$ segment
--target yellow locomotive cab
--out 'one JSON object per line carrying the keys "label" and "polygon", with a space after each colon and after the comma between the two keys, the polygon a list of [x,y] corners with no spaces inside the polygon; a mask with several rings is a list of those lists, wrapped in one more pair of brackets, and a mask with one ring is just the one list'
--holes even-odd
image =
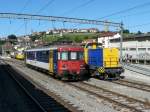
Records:
{"label": "yellow locomotive cab", "polygon": [[104,48],[103,51],[104,62],[104,66],[107,68],[112,67],[119,67],[119,50],[116,48]]}

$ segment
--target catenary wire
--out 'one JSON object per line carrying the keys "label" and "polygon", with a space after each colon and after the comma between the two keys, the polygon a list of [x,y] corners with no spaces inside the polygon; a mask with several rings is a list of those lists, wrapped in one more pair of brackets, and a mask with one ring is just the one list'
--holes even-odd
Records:
{"label": "catenary wire", "polygon": [[[36,12],[36,14],[42,12],[44,10],[56,0],[51,0],[48,2]],[[26,23],[24,23],[20,25],[15,32],[16,33],[18,33],[25,24]],[[27,1],[26,4],[28,3]],[[31,0],[29,0],[29,1],[30,1]],[[25,7],[25,6],[24,5],[24,7]]]}
{"label": "catenary wire", "polygon": [[67,11],[66,11],[60,15],[62,16],[72,13],[81,8],[82,8],[95,1],[96,0],[89,0],[85,2],[75,7],[74,7],[71,9]]}
{"label": "catenary wire", "polygon": [[116,15],[127,12],[140,8],[145,6],[149,6],[150,4],[150,2],[147,2],[145,3],[131,7],[127,9],[116,12],[109,14],[100,18],[97,19],[102,19],[114,16],[115,15]]}
{"label": "catenary wire", "polygon": [[32,0],[27,0],[23,7],[19,12],[19,13],[23,13],[24,11],[31,1]]}
{"label": "catenary wire", "polygon": [[44,10],[56,0],[51,0],[48,2],[35,13],[37,14],[43,11]]}

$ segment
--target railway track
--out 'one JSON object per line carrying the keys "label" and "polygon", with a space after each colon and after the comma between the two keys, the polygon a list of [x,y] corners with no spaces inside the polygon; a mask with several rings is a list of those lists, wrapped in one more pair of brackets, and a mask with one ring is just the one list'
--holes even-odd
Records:
{"label": "railway track", "polygon": [[121,80],[114,81],[111,83],[121,84],[119,85],[127,86],[133,88],[134,88],[148,92],[150,92],[150,85],[145,84],[133,81],[125,80],[119,79]]}
{"label": "railway track", "polygon": [[[13,73],[10,73],[10,71],[8,71],[7,67],[9,66],[7,65],[2,61],[0,61],[0,67],[3,72],[3,73],[1,72],[3,75],[4,72],[6,76],[7,74],[7,79],[9,82],[14,82],[10,84],[14,85],[15,83],[15,88],[17,88],[18,93],[19,91],[19,96],[20,94],[22,98],[23,96],[23,99],[18,99],[16,95],[16,97],[14,102],[18,102],[18,100],[22,100],[26,102],[29,107],[34,107],[31,109],[24,108],[24,110],[28,110],[29,112],[32,111],[46,112],[44,108],[36,101],[24,87],[25,86],[22,86],[18,80],[14,77]],[[17,91],[13,91],[14,94],[16,94],[15,92]],[[9,86],[9,84],[11,83],[8,83],[8,88]],[[2,86],[4,83],[3,81]],[[10,106],[6,107],[9,108],[9,107]],[[1,79],[4,80],[6,79]],[[7,94],[6,92],[5,94]]]}
{"label": "railway track", "polygon": [[[1,60],[0,63],[3,63],[4,65],[3,67],[4,69],[10,76],[19,86],[25,93],[34,103],[39,109],[39,112],[69,112],[73,110],[70,110],[65,107],[60,103],[58,102],[53,98],[46,94],[42,91],[39,89],[38,89],[27,80],[11,68],[11,67]],[[76,110],[73,107],[74,111]],[[57,97],[56,95],[55,97]]]}
{"label": "railway track", "polygon": [[[70,83],[68,84],[78,89],[89,93],[90,94],[95,96],[101,99],[102,97],[105,101],[106,100],[118,106],[124,107],[125,109],[129,109],[130,111],[141,112],[149,112],[150,110],[150,106],[149,102],[144,102],[131,98],[128,97],[111,91],[109,91],[105,89],[98,87],[96,87],[92,85],[82,82],[78,82],[80,83]],[[126,82],[121,80],[122,81],[116,81],[115,83],[127,86],[132,87],[143,90],[149,92],[150,90],[148,86],[149,85],[144,85],[142,86],[141,84],[133,82],[128,82],[128,84],[126,80]]]}
{"label": "railway track", "polygon": [[18,65],[25,66],[25,64],[24,60],[11,59],[10,59],[6,60],[6,61],[18,64]]}
{"label": "railway track", "polygon": [[124,107],[125,109],[129,109],[130,111],[139,112],[149,112],[150,110],[150,103],[146,102],[144,102],[128,97],[114,92],[107,90],[103,88],[98,87],[84,82],[80,82],[78,83],[70,83],[70,85],[80,90],[84,91],[101,99],[107,100],[108,101],[118,106]]}
{"label": "railway track", "polygon": [[146,68],[137,66],[132,64],[123,64],[124,68],[126,68],[128,70],[138,73],[148,76],[150,76],[150,70]]}

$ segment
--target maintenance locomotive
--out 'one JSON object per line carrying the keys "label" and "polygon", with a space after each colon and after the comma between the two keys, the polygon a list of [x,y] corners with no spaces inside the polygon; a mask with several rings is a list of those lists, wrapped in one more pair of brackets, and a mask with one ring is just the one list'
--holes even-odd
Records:
{"label": "maintenance locomotive", "polygon": [[32,66],[43,69],[47,71],[55,77],[56,77],[63,80],[80,80],[84,79],[87,75],[86,65],[84,59],[84,48],[80,47],[82,46],[70,45],[56,45],[54,46],[46,47],[42,48],[38,48],[30,49],[25,51],[26,55],[25,59],[25,63],[30,66]]}
{"label": "maintenance locomotive", "polygon": [[116,48],[104,48],[100,46],[99,48],[98,45],[99,47],[98,43],[90,43],[86,45],[84,49],[85,59],[85,61],[88,66],[90,73],[91,71],[92,76],[97,77],[101,79],[116,79],[120,78],[121,73],[125,72],[124,71],[124,70],[119,61],[119,50]]}

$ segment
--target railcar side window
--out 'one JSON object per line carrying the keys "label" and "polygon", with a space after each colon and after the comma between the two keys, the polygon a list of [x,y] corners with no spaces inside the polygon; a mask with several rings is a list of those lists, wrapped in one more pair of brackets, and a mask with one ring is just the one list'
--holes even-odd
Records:
{"label": "railcar side window", "polygon": [[49,51],[37,51],[36,57],[38,61],[44,62],[48,62],[49,58]]}
{"label": "railcar side window", "polygon": [[77,58],[77,52],[71,52],[70,55],[70,59],[72,60],[76,60]]}
{"label": "railcar side window", "polygon": [[35,52],[31,51],[32,52],[27,52],[27,59],[29,59],[34,60],[35,58]]}
{"label": "railcar side window", "polygon": [[68,60],[68,52],[62,52],[61,55],[61,60]]}

